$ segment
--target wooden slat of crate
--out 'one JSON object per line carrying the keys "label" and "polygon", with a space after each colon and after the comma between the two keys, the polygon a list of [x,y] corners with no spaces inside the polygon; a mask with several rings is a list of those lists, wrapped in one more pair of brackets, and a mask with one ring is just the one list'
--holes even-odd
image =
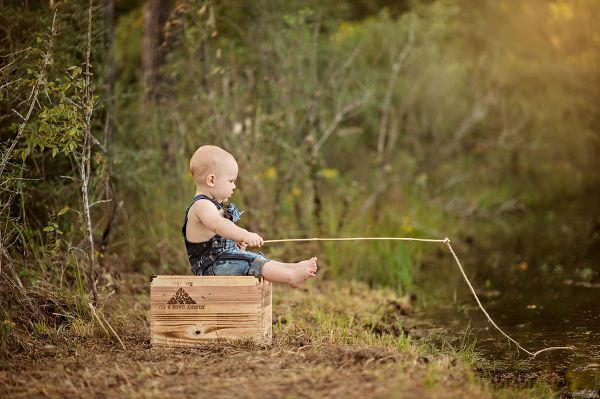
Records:
{"label": "wooden slat of crate", "polygon": [[262,336],[263,341],[270,343],[272,342],[272,284],[268,282],[262,285],[261,299],[261,310],[260,321],[262,322],[260,326],[260,332]]}
{"label": "wooden slat of crate", "polygon": [[270,344],[272,340],[272,309],[271,284],[266,281],[260,281],[254,277],[222,276],[155,276],[151,283],[151,340],[153,345],[182,346],[191,346],[205,340],[223,338],[227,339],[240,338],[251,338],[260,343]]}

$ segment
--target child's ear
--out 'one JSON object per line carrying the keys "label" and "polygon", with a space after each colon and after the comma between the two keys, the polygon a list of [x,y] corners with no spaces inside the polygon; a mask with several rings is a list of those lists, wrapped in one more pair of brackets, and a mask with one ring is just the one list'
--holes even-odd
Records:
{"label": "child's ear", "polygon": [[216,177],[215,174],[210,174],[206,176],[206,183],[209,187],[213,187],[215,184]]}

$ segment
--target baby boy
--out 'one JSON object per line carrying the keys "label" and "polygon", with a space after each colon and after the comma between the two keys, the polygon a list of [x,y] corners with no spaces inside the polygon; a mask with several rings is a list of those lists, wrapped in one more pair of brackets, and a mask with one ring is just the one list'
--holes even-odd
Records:
{"label": "baby boy", "polygon": [[196,193],[186,211],[182,232],[193,273],[197,275],[246,275],[262,277],[271,282],[284,283],[297,287],[308,278],[315,276],[317,269],[317,258],[315,257],[296,263],[284,263],[268,259],[261,254],[246,251],[246,247],[259,247],[263,245],[263,239],[257,234],[239,227],[235,224],[239,219],[241,214],[235,205],[226,203],[233,193],[238,172],[237,162],[231,154],[217,146],[207,145],[197,148],[190,161],[190,168],[196,187]]}

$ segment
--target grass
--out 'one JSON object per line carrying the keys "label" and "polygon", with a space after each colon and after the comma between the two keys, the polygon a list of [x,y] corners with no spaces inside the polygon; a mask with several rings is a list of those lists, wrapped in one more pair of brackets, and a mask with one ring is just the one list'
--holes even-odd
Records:
{"label": "grass", "polygon": [[481,360],[468,333],[456,345],[427,334],[427,328],[412,317],[412,305],[408,297],[400,297],[394,289],[369,289],[365,283],[315,280],[296,290],[278,286],[274,289],[274,341],[271,347],[260,347],[250,341],[212,342],[193,348],[174,349],[150,348],[148,283],[143,275],[127,275],[127,282],[119,285],[120,294],[110,300],[103,312],[124,341],[126,349],[122,350],[93,323],[74,316],[68,327],[54,333],[51,342],[41,334],[33,337],[31,351],[11,358],[0,365],[0,393],[3,397],[22,396],[71,396],[178,397],[187,395],[229,397],[369,397],[402,398],[406,397],[545,398],[554,395],[552,387],[541,382],[515,387],[497,386],[478,376],[474,369]]}

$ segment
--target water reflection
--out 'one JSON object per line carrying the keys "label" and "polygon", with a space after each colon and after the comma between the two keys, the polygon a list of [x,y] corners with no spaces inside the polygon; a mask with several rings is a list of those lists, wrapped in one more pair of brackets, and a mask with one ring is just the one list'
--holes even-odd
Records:
{"label": "water reflection", "polygon": [[[479,227],[468,235],[487,238],[474,240],[454,241],[453,245],[486,310],[501,328],[524,347],[531,351],[536,351],[545,347],[574,345],[577,350],[544,352],[534,359],[520,352],[494,329],[476,305],[449,254],[425,263],[418,283],[422,290],[422,310],[426,316],[461,334],[469,326],[477,341],[476,348],[484,354],[486,361],[493,362],[498,372],[514,376],[524,372],[557,382],[566,387],[573,397],[600,397],[600,260],[598,256],[598,240],[594,218],[564,216],[572,225],[580,224],[579,230],[572,226],[571,231],[578,231],[580,235],[575,234],[568,238],[561,237],[545,225],[543,216],[530,217],[525,224],[523,220],[500,234],[489,226]],[[560,227],[561,220],[555,224]]]}

